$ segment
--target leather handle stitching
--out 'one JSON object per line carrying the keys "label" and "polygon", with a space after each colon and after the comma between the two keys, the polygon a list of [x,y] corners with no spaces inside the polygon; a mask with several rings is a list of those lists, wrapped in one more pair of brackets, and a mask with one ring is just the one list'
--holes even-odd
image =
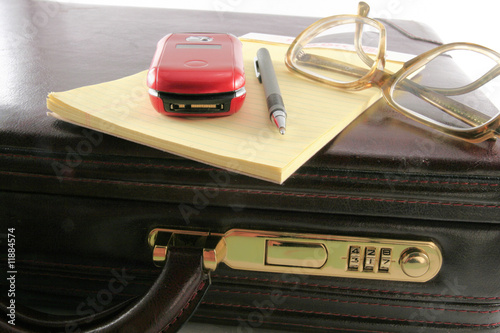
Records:
{"label": "leather handle stitching", "polygon": [[162,332],[166,333],[166,329],[167,330],[176,322],[183,316],[183,314],[190,313],[185,311],[186,310],[190,307],[192,303],[196,298],[205,285],[205,281],[201,281],[197,289],[186,304],[180,311],[177,315],[177,316],[172,319],[162,330]]}

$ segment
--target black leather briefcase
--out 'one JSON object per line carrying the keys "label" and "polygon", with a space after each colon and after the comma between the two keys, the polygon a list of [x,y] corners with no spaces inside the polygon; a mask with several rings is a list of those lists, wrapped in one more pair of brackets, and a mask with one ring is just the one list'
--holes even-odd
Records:
{"label": "black leather briefcase", "polygon": [[[3,312],[0,325],[2,332],[145,332],[174,331],[187,320],[236,326],[238,332],[251,332],[258,327],[307,332],[451,332],[500,331],[500,145],[494,141],[472,144],[446,137],[392,111],[380,100],[280,186],[235,174],[46,117],[46,93],[114,79],[146,69],[158,38],[171,31],[227,31],[239,35],[252,31],[294,36],[315,20],[304,18],[275,17],[262,21],[258,15],[203,12],[203,20],[189,20],[199,12],[150,9],[132,9],[15,1],[0,16],[15,15],[12,20],[0,20],[1,35],[14,36],[12,45],[0,55],[10,65],[2,70],[9,84],[2,99],[0,118],[0,207],[2,292],[0,296]],[[417,23],[388,21],[388,49],[418,54],[435,46],[437,37]],[[34,28],[20,34],[23,22],[33,22]],[[32,21],[33,13],[47,17],[46,21]]]}

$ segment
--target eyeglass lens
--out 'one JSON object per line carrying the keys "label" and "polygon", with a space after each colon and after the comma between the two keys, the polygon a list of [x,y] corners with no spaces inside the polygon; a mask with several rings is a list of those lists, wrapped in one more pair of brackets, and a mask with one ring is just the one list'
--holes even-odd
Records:
{"label": "eyeglass lens", "polygon": [[500,99],[498,95],[500,90],[499,65],[487,55],[473,50],[460,49],[444,52],[423,66],[416,68],[412,68],[396,82],[391,92],[394,102],[410,111],[416,116],[446,126],[456,129],[466,129],[480,126],[499,115]]}

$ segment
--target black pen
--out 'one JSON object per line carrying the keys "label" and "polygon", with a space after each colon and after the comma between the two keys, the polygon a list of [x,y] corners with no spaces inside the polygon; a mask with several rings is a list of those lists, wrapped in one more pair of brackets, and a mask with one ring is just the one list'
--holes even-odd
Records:
{"label": "black pen", "polygon": [[271,121],[276,125],[280,133],[284,136],[286,129],[286,120],[287,114],[284,105],[277,79],[273,66],[269,52],[266,48],[262,48],[257,51],[257,56],[254,61],[255,71],[259,82],[263,84],[268,108]]}

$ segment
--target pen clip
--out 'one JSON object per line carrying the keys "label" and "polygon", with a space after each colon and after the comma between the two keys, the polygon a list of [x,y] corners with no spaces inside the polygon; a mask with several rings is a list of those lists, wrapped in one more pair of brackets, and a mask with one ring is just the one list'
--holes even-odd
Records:
{"label": "pen clip", "polygon": [[261,74],[260,72],[258,62],[258,57],[255,57],[254,60],[254,67],[256,76],[258,79],[261,84],[262,82]]}

